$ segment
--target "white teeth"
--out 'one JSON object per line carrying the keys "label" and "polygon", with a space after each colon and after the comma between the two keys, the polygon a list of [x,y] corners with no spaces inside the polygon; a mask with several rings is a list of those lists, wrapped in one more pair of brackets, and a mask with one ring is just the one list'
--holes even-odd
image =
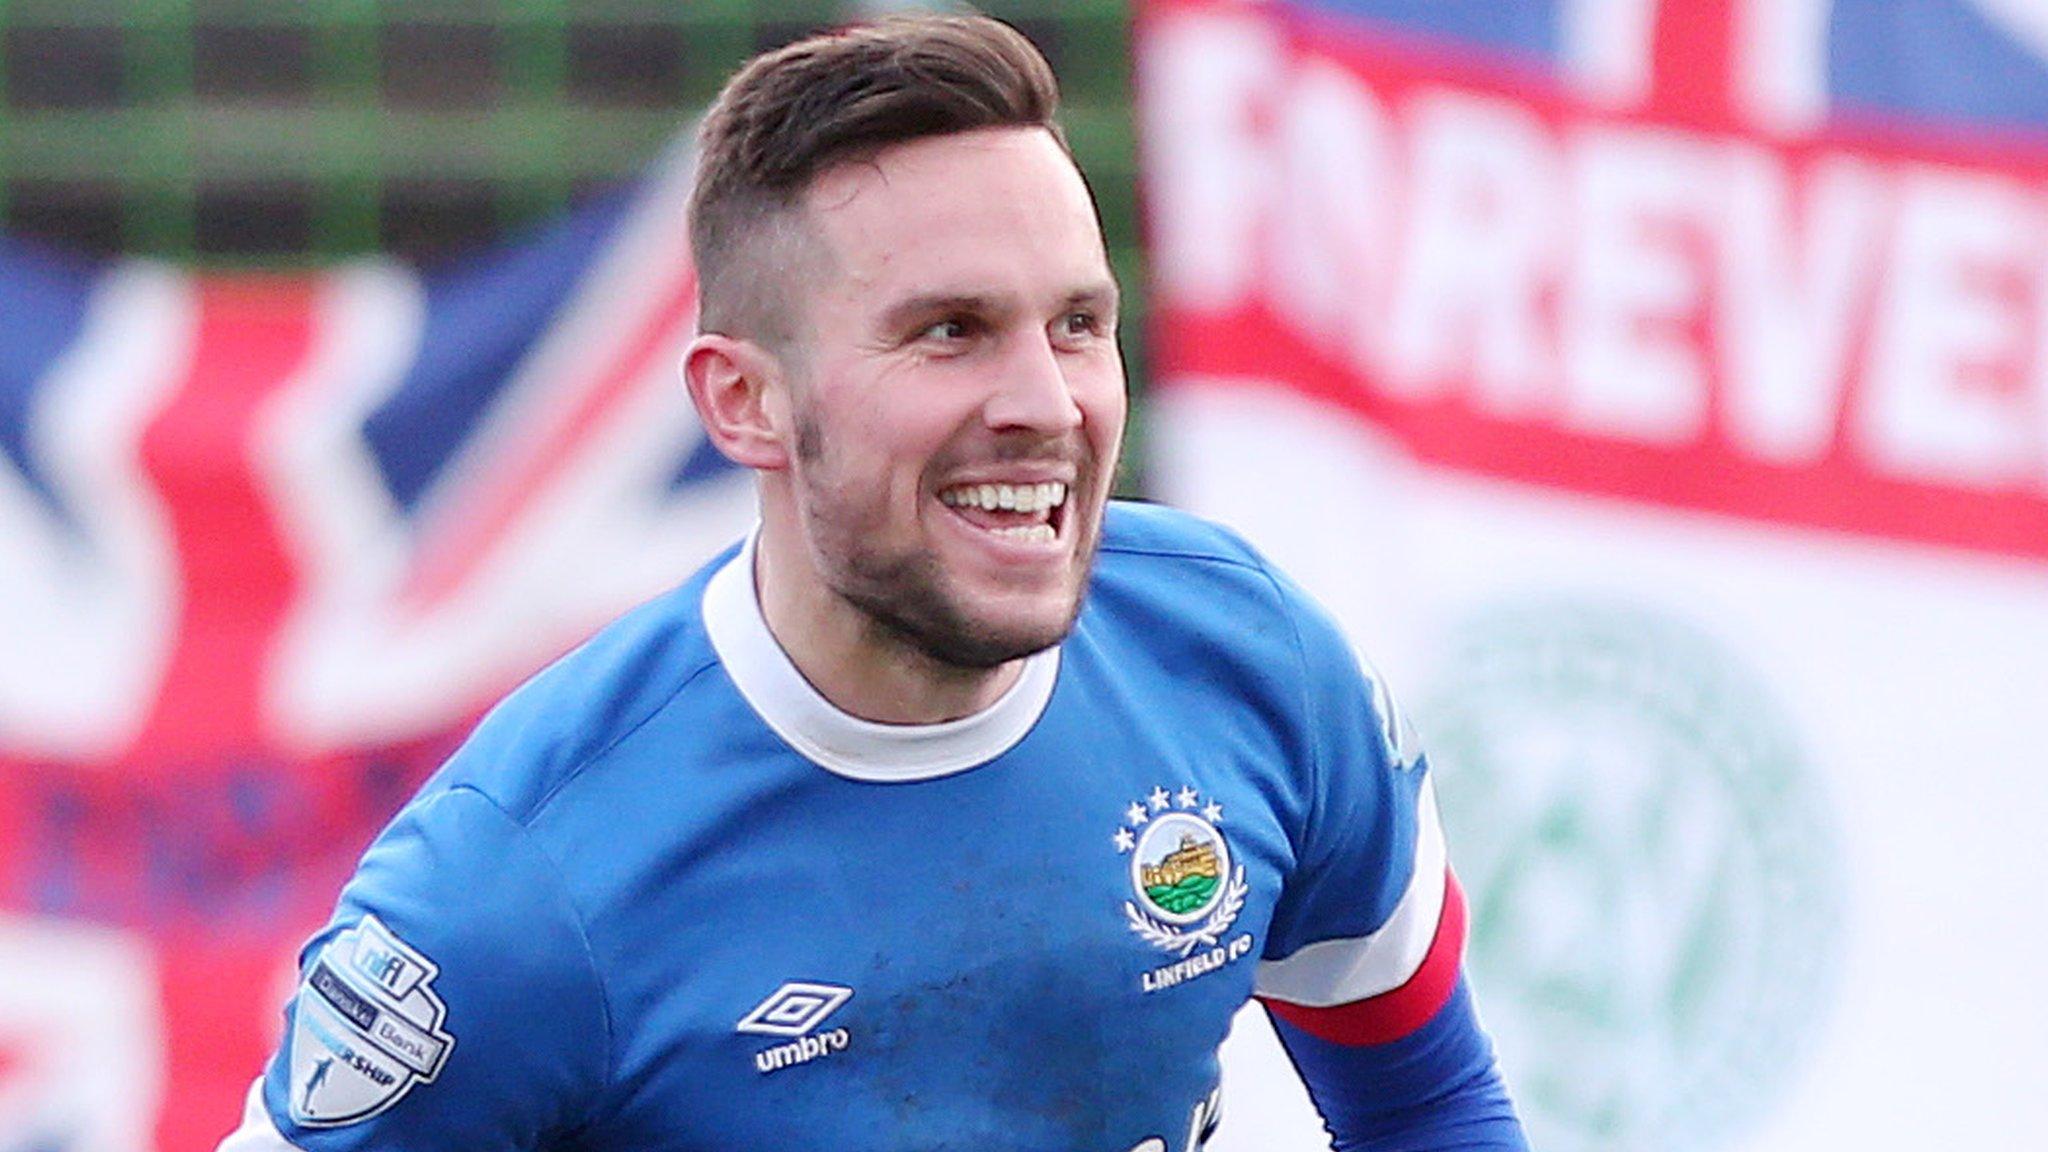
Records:
{"label": "white teeth", "polygon": [[1036,524],[1038,525],[1021,526],[995,529],[994,534],[1015,539],[1037,542],[1051,542],[1055,537],[1055,532],[1049,524]]}
{"label": "white teeth", "polygon": [[1063,505],[1067,496],[1067,485],[1061,481],[1024,485],[992,484],[969,485],[946,490],[940,494],[943,502],[953,507],[978,507],[987,511],[1006,510],[1034,513]]}

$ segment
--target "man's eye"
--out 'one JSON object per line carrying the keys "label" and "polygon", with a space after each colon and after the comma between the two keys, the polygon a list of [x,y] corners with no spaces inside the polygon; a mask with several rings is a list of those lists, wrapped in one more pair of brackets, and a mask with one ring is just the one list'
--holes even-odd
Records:
{"label": "man's eye", "polygon": [[1062,323],[1063,331],[1070,336],[1085,336],[1101,333],[1103,325],[1101,319],[1093,312],[1074,312],[1066,315]]}
{"label": "man's eye", "polygon": [[955,318],[939,321],[928,326],[921,334],[922,339],[946,342],[957,342],[970,336],[970,325],[962,319]]}

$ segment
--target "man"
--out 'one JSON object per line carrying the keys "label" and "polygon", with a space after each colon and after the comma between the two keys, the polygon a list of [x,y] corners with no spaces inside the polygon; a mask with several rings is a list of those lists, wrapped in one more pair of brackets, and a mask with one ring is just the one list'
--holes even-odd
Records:
{"label": "man", "polygon": [[309,945],[285,1040],[226,1149],[761,1149],[1193,1152],[1217,1123],[1218,1043],[1247,996],[1263,996],[1342,1148],[1523,1148],[1459,972],[1464,909],[1447,869],[1426,769],[1385,697],[1323,614],[1235,538],[1184,516],[1107,502],[1126,412],[1113,283],[1091,199],[1053,121],[1057,92],[1045,61],[1012,29],[985,19],[923,18],[814,38],[758,59],[736,76],[706,119],[691,221],[701,283],[701,331],[682,361],[690,397],[715,444],[758,474],[762,522],[748,541],[542,673],[502,704],[368,851],[330,926]]}

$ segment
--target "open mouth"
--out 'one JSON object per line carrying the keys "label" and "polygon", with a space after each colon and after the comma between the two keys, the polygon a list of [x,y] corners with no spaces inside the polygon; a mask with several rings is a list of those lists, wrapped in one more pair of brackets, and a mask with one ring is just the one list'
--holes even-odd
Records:
{"label": "open mouth", "polygon": [[976,527],[998,536],[1023,542],[1050,543],[1057,538],[1064,523],[1069,485],[1059,481],[1032,483],[988,483],[956,485],[940,491],[939,499]]}

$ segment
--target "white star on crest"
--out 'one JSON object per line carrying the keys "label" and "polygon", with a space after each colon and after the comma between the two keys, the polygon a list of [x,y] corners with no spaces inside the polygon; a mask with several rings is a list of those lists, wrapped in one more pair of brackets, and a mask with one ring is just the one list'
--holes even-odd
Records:
{"label": "white star on crest", "polygon": [[1212,824],[1220,823],[1222,819],[1222,807],[1213,801],[1202,809],[1202,813],[1205,820]]}
{"label": "white star on crest", "polygon": [[1183,809],[1191,809],[1196,807],[1199,799],[1199,793],[1191,786],[1186,786],[1181,789],[1177,795],[1178,806]]}
{"label": "white star on crest", "polygon": [[1135,849],[1135,838],[1129,829],[1120,827],[1115,834],[1114,840],[1119,853],[1126,853]]}
{"label": "white star on crest", "polygon": [[1152,809],[1156,811],[1163,810],[1169,806],[1170,800],[1168,793],[1161,787],[1156,786],[1147,798]]}
{"label": "white star on crest", "polygon": [[1124,812],[1132,828],[1142,825],[1148,818],[1148,812],[1143,804],[1135,802]]}

